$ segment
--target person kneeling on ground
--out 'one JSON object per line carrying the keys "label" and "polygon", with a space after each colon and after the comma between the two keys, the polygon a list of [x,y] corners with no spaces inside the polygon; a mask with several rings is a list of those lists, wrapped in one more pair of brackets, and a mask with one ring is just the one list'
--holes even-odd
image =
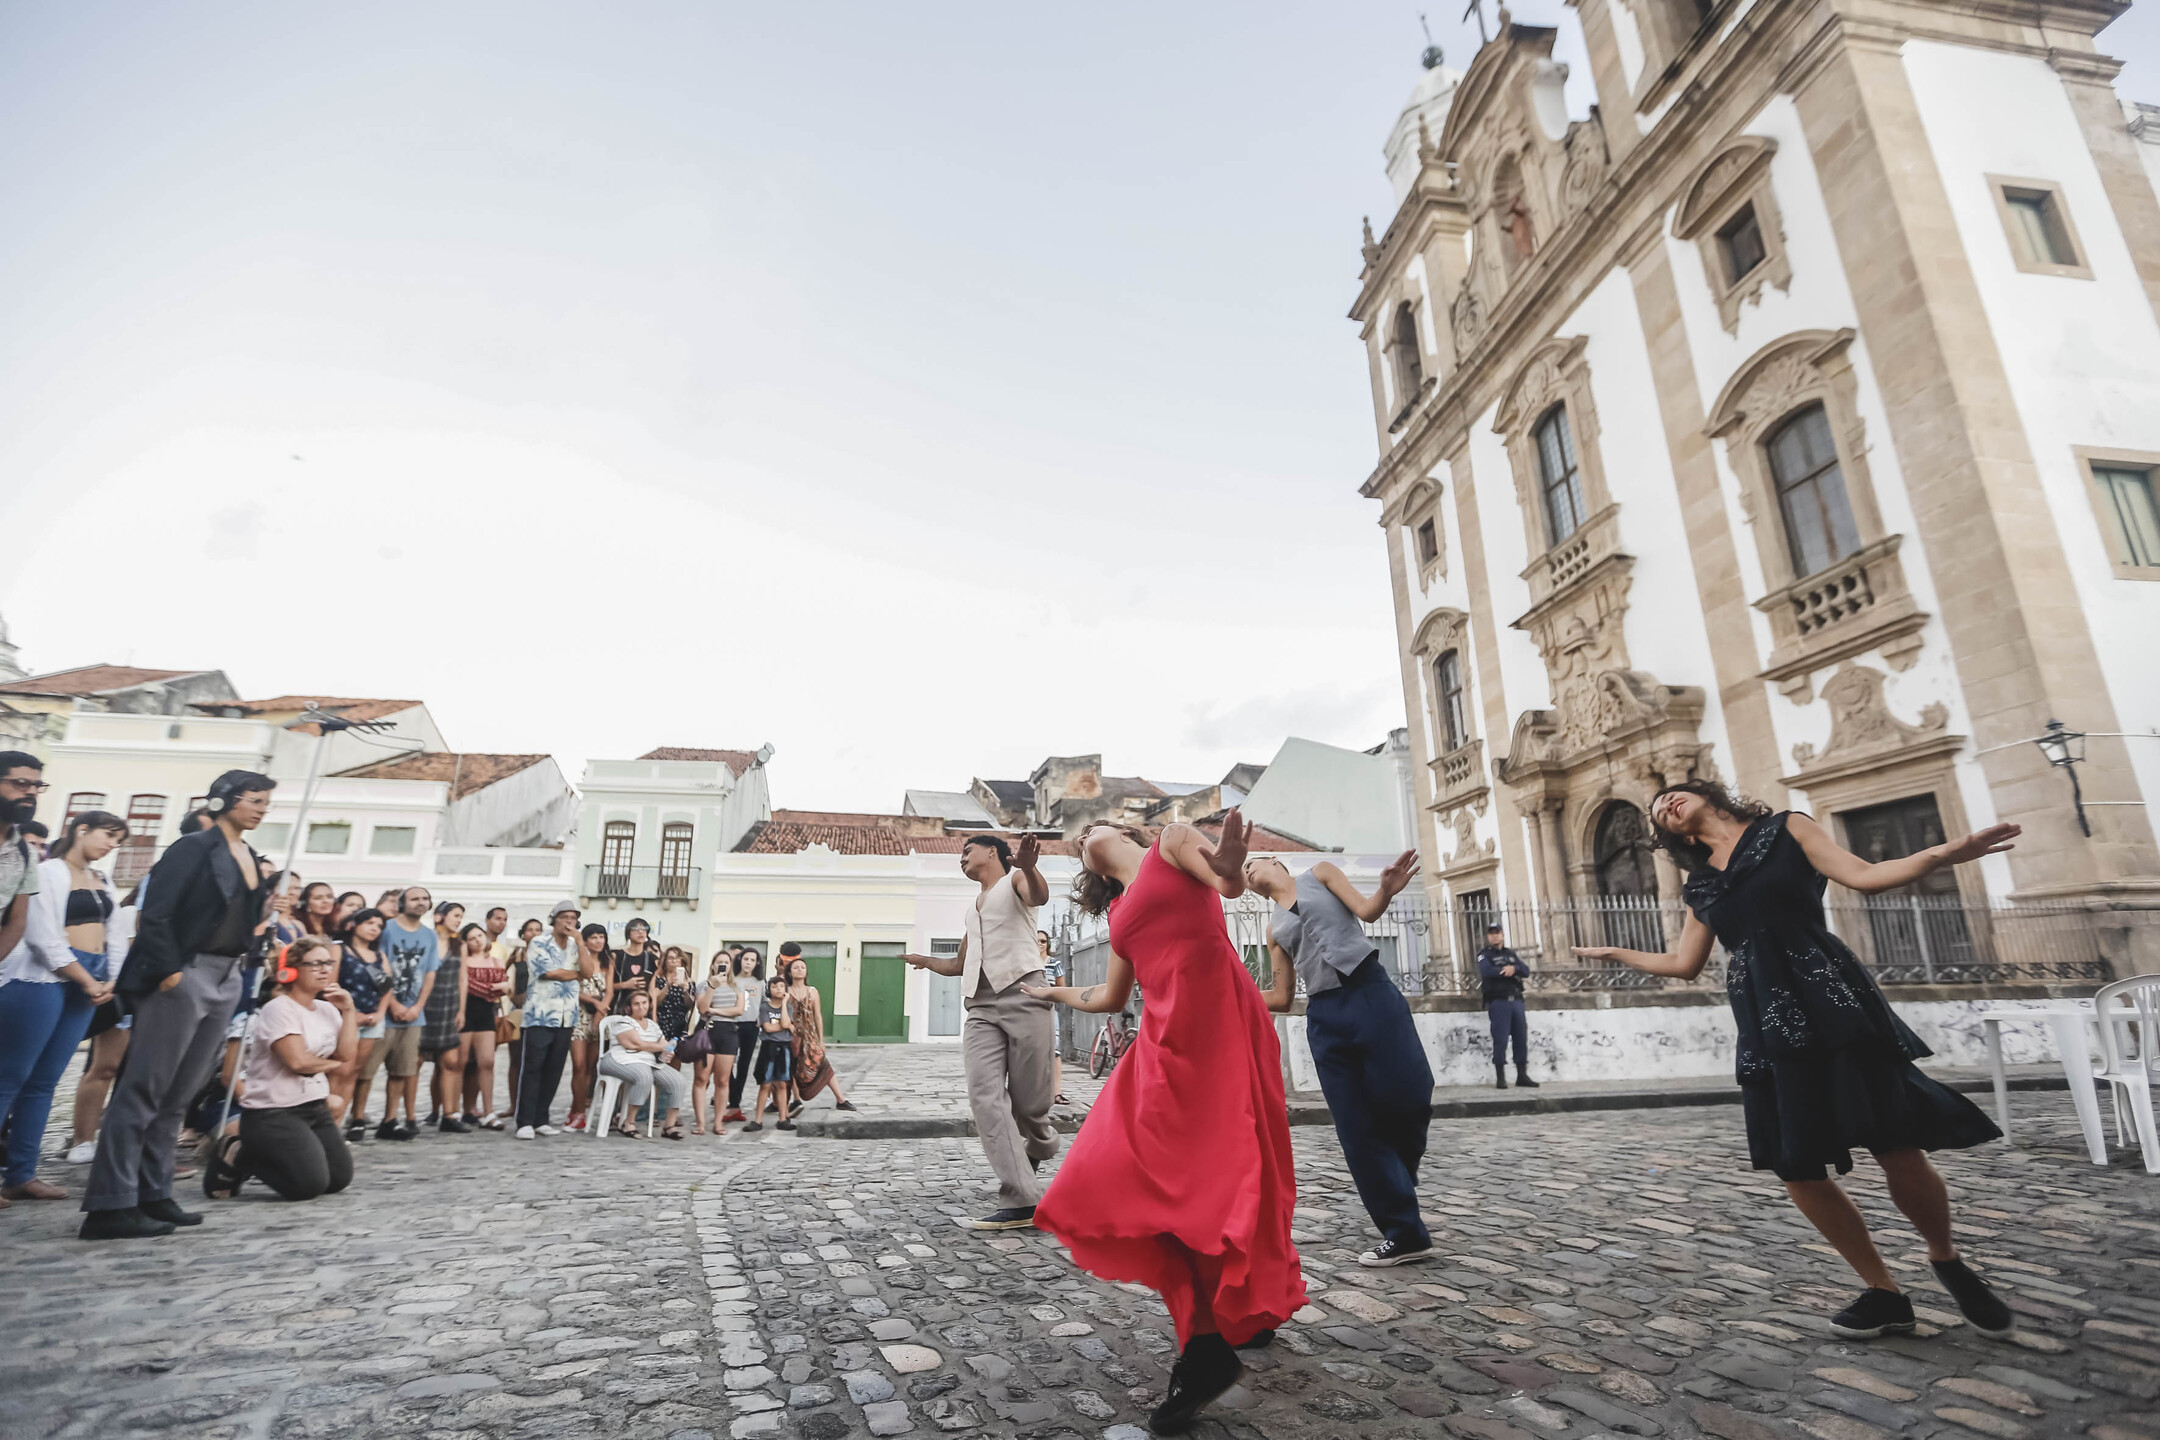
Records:
{"label": "person kneeling on ground", "polygon": [[642,989],[631,993],[627,1017],[608,1017],[601,1023],[610,1046],[598,1062],[598,1075],[617,1079],[624,1087],[627,1119],[620,1129],[622,1134],[634,1136],[636,1116],[658,1084],[661,1108],[665,1113],[660,1132],[667,1139],[680,1140],[684,1137],[678,1118],[686,1080],[681,1071],[656,1064],[669,1047],[658,1024],[651,1017],[652,1002],[650,994]]}
{"label": "person kneeling on ground", "polygon": [[357,1050],[357,1015],[351,996],[336,984],[339,949],[325,937],[307,936],[291,945],[273,975],[274,995],[257,1014],[247,1056],[239,1135],[225,1139],[203,1175],[205,1194],[213,1199],[233,1198],[245,1178],[258,1178],[287,1200],[308,1200],[344,1190],[353,1176],[353,1159],[329,1106],[331,1075],[353,1067]]}

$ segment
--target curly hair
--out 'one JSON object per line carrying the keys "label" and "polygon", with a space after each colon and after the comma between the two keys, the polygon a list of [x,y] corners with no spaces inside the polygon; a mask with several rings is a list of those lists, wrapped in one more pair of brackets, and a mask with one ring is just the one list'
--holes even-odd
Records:
{"label": "curly hair", "polygon": [[[1110,904],[1124,892],[1125,884],[1113,877],[1096,874],[1086,867],[1083,850],[1083,864],[1072,882],[1071,901],[1075,907],[1090,916],[1102,916]],[[1107,827],[1120,832],[1145,849],[1151,844],[1148,833],[1140,828],[1107,820],[1098,820],[1085,826],[1075,838],[1076,846],[1083,846],[1087,835],[1095,828]]]}
{"label": "curly hair", "polygon": [[[1651,800],[1650,813],[1653,818],[1657,813],[1657,801],[1666,794],[1683,793],[1695,795],[1716,810],[1733,819],[1744,823],[1774,813],[1768,805],[1734,794],[1719,782],[1710,780],[1689,780],[1663,786]],[[1689,837],[1666,829],[1652,818],[1650,827],[1652,847],[1667,853],[1684,872],[1691,873],[1709,863],[1711,848]]]}

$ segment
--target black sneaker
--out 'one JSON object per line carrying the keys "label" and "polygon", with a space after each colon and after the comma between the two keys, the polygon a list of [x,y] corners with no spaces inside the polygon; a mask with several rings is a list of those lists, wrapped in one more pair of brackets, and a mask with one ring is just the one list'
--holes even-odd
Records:
{"label": "black sneaker", "polygon": [[1383,1241],[1378,1247],[1359,1256],[1359,1264],[1369,1268],[1385,1268],[1431,1259],[1434,1252],[1429,1238],[1420,1242],[1409,1242],[1391,1238]]}
{"label": "black sneaker", "polygon": [[1164,1402],[1149,1416],[1149,1429],[1156,1434],[1182,1434],[1191,1428],[1200,1411],[1236,1384],[1244,1369],[1234,1350],[1217,1334],[1195,1336],[1180,1356],[1171,1373]]}
{"label": "black sneaker", "polygon": [[1032,1228],[1035,1212],[1035,1206],[1002,1208],[983,1217],[962,1221],[964,1227],[979,1231],[999,1231]]}
{"label": "black sneaker", "polygon": [[350,1143],[359,1143],[365,1140],[369,1129],[364,1122],[355,1121],[347,1124],[344,1130],[344,1138]]}
{"label": "black sneaker", "polygon": [[797,1130],[797,1125],[791,1120],[784,1120],[778,1122],[774,1128],[778,1131],[786,1131],[791,1132]]}
{"label": "black sneaker", "polygon": [[418,1131],[412,1121],[408,1120],[400,1123],[393,1128],[388,1138],[401,1141],[409,1141],[416,1138]]}
{"label": "black sneaker", "polygon": [[1258,1331],[1246,1341],[1234,1347],[1239,1351],[1256,1350],[1266,1348],[1272,1344],[1277,1332],[1271,1328]]}
{"label": "black sneaker", "polygon": [[1830,1320],[1830,1328],[1839,1335],[1852,1338],[1876,1338],[1888,1334],[1906,1334],[1914,1332],[1916,1321],[1910,1299],[1901,1292],[1870,1288]]}
{"label": "black sneaker", "polygon": [[742,1133],[752,1133],[761,1131],[765,1128],[761,1122],[752,1121],[745,1124],[742,1128]]}
{"label": "black sneaker", "polygon": [[393,1140],[399,1138],[397,1134],[397,1123],[387,1115],[375,1129],[375,1138],[379,1140]]}
{"label": "black sneaker", "polygon": [[152,1238],[171,1234],[176,1227],[169,1221],[153,1220],[136,1207],[87,1211],[78,1233],[80,1239],[93,1240]]}
{"label": "black sneaker", "polygon": [[836,1102],[835,1108],[844,1111],[856,1111],[857,1107],[850,1101],[843,1100]]}
{"label": "black sneaker", "polygon": [[1949,1292],[1967,1322],[1983,1335],[1998,1338],[2009,1336],[2015,1328],[2015,1317],[2009,1308],[1984,1281],[1960,1259],[1954,1258],[1948,1261],[1930,1262],[1935,1274]]}
{"label": "black sneaker", "polygon": [[1517,1088],[1540,1088],[1539,1083],[1530,1078],[1526,1070],[1518,1067],[1515,1083]]}
{"label": "black sneaker", "polygon": [[142,1203],[138,1207],[141,1213],[153,1222],[165,1223],[178,1227],[187,1227],[201,1224],[204,1218],[200,1213],[184,1211],[172,1198],[168,1198]]}
{"label": "black sneaker", "polygon": [[459,1134],[469,1133],[473,1127],[461,1121],[454,1116],[445,1116],[441,1121],[438,1128],[440,1133]]}

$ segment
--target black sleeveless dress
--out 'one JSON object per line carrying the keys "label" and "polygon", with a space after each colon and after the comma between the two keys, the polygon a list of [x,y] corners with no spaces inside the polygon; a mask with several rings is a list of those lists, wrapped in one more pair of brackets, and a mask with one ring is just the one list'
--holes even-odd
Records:
{"label": "black sleeveless dress", "polygon": [[1728,951],[1727,988],[1738,1032],[1737,1069],[1752,1164],[1793,1182],[1826,1178],[1828,1166],[1847,1174],[1855,1148],[1879,1152],[1965,1148],[1999,1137],[2001,1132],[1975,1104],[1922,1073],[1912,1062],[1933,1052],[1900,1020],[1858,957],[1826,926],[1822,902],[1826,882],[1787,830],[1787,812],[1753,820],[1722,871],[1704,865],[1693,872],[1684,889],[1685,902]]}

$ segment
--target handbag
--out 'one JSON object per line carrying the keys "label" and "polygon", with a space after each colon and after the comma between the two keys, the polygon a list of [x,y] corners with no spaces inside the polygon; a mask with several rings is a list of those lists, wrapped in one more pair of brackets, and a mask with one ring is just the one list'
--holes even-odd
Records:
{"label": "handbag", "polygon": [[702,1024],[677,1040],[674,1053],[679,1062],[698,1062],[710,1057],[712,1053],[709,1026]]}

